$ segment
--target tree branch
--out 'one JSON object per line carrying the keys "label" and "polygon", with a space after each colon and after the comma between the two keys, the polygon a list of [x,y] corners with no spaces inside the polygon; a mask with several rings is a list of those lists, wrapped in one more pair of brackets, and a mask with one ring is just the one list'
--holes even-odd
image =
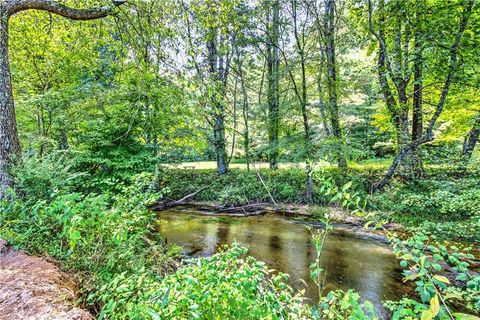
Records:
{"label": "tree branch", "polygon": [[91,20],[105,17],[111,14],[114,8],[123,4],[126,3],[126,0],[112,0],[112,4],[106,6],[88,9],[77,9],[66,6],[56,1],[50,0],[15,0],[17,1],[12,1],[9,7],[8,15],[11,16],[19,12],[29,10],[38,10],[50,12],[72,20]]}

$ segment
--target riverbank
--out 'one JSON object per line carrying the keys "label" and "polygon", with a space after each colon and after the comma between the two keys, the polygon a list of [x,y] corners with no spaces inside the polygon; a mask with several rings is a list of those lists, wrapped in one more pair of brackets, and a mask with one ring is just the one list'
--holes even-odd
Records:
{"label": "riverbank", "polygon": [[[313,205],[297,203],[279,203],[275,204],[271,203],[251,203],[239,206],[227,205],[212,201],[187,201],[176,202],[170,203],[159,202],[149,205],[149,209],[159,212],[173,210],[181,212],[195,212],[199,214],[218,217],[242,217],[259,216],[267,214],[274,214],[293,218],[297,220],[301,220],[316,223],[320,223],[328,218],[329,222],[335,226],[347,226],[365,229],[373,232],[375,229],[371,227],[364,227],[369,220],[341,207],[332,205],[328,206]],[[406,232],[405,227],[400,224],[392,222],[387,222],[382,226],[385,230],[401,232]]]}
{"label": "riverbank", "polygon": [[[401,179],[393,181],[384,191],[371,194],[368,187],[379,179],[384,170],[379,169],[355,169],[343,170],[332,168],[315,171],[312,177],[313,190],[313,203],[306,205],[305,185],[306,177],[305,171],[301,169],[281,169],[274,171],[266,169],[249,171],[241,169],[232,169],[226,174],[219,177],[215,170],[203,169],[168,169],[161,166],[156,175],[155,186],[164,191],[161,202],[173,202],[188,197],[188,202],[205,203],[213,203],[217,208],[240,207],[262,203],[275,204],[281,207],[293,206],[306,208],[332,206],[337,208],[344,207],[345,198],[355,198],[362,199],[353,206],[360,205],[363,210],[376,213],[381,219],[391,223],[402,225],[411,229],[422,228],[437,234],[440,238],[480,243],[480,194],[477,189],[480,182],[480,171],[473,171],[468,173],[448,171],[444,168],[428,168],[425,177],[421,180],[410,183]],[[334,199],[340,192],[343,199]]]}
{"label": "riverbank", "polygon": [[[194,173],[192,181],[163,171],[164,176],[145,173],[132,177],[130,184],[122,186],[122,192],[105,191],[101,194],[72,192],[50,193],[38,200],[32,198],[12,197],[10,201],[0,202],[0,236],[15,245],[39,256],[50,257],[60,262],[63,269],[78,275],[81,302],[94,315],[102,319],[129,318],[193,318],[200,310],[189,308],[195,305],[201,307],[201,312],[216,312],[226,318],[236,310],[245,310],[244,319],[254,307],[259,317],[274,314],[284,318],[291,314],[310,319],[314,319],[302,293],[288,286],[288,276],[273,272],[264,264],[248,256],[247,249],[237,246],[209,257],[179,262],[181,248],[170,238],[165,244],[165,236],[159,228],[159,214],[145,208],[159,199],[166,201],[184,199],[208,182],[212,189],[205,189],[188,199],[205,202],[201,198],[219,196],[213,191],[222,191],[221,183],[225,182],[224,190],[233,187],[245,195],[266,194],[257,174],[236,175],[232,172],[221,178],[211,172],[199,175]],[[271,173],[261,173],[267,187],[274,185],[269,191],[274,199],[280,199],[278,190],[290,190],[283,195],[301,193],[295,183],[303,178],[290,170]],[[301,202],[288,204],[278,201],[279,209],[301,212],[304,219],[320,220],[326,209],[320,205],[308,206]],[[325,299],[325,306],[335,309],[343,298],[356,302],[352,305],[364,310],[358,294],[352,291],[334,293]],[[356,192],[359,180],[347,180],[338,185],[352,193]],[[328,181],[328,176],[316,176],[316,192],[321,193],[321,181]],[[279,245],[273,233],[270,241],[254,241],[261,243]],[[297,267],[308,273],[309,266],[306,261]],[[226,228],[220,228],[212,234],[217,237],[222,235]],[[373,283],[383,284],[383,277],[377,279],[371,273]],[[227,202],[221,205],[226,209],[237,206]],[[348,263],[345,268],[357,268],[356,263]],[[312,242],[300,241],[306,247],[312,247]],[[295,237],[300,232],[289,232],[287,236]],[[304,233],[309,231],[303,226],[297,226]],[[288,238],[283,243],[283,248],[288,248]],[[185,190],[177,189],[182,185],[189,188]],[[354,257],[358,253],[354,250],[349,254]],[[308,221],[294,221],[306,225]],[[167,177],[173,183],[160,185],[167,182]],[[405,244],[405,250],[410,250],[409,244]],[[449,262],[448,255],[441,259]],[[211,220],[223,220],[221,216]],[[206,296],[204,288],[210,288]],[[260,217],[244,218],[252,220]],[[422,247],[428,244],[420,243]]]}
{"label": "riverbank", "polygon": [[41,319],[90,320],[94,319],[91,314],[75,305],[78,298],[78,288],[72,275],[63,272],[53,263],[44,258],[28,255],[21,251],[17,251],[10,247],[5,240],[0,240],[0,319],[16,320]]}

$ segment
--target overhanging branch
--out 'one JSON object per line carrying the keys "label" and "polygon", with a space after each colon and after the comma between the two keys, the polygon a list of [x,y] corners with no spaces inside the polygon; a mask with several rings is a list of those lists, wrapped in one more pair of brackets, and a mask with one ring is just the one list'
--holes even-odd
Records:
{"label": "overhanging branch", "polygon": [[11,16],[19,12],[29,10],[38,10],[50,12],[72,20],[91,20],[105,17],[111,14],[114,8],[123,4],[126,3],[126,0],[113,0],[111,4],[102,7],[87,9],[78,9],[69,7],[62,4],[57,1],[49,0],[17,0],[15,1],[10,1],[8,13]]}

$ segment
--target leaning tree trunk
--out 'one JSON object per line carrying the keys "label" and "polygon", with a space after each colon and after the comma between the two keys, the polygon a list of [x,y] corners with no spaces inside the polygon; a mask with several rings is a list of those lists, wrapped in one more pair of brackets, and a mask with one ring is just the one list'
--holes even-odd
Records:
{"label": "leaning tree trunk", "polygon": [[465,169],[472,155],[474,149],[478,141],[480,134],[480,117],[478,117],[475,122],[474,126],[467,134],[464,140],[464,142],[462,152],[462,156],[463,160],[462,167]]}
{"label": "leaning tree trunk", "polygon": [[11,80],[8,52],[8,14],[4,8],[3,3],[0,3],[0,200],[5,196],[5,189],[12,186],[12,180],[9,174],[8,170],[12,161],[19,157],[20,153],[20,143],[18,137]]}

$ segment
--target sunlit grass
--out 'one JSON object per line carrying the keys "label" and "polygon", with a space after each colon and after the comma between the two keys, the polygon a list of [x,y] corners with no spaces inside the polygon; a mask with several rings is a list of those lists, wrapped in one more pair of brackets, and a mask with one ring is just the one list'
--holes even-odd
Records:
{"label": "sunlit grass", "polygon": [[[216,161],[198,161],[196,162],[186,162],[175,164],[163,164],[163,165],[171,168],[190,169],[200,170],[205,169],[216,169]],[[386,159],[378,161],[353,162],[349,162],[349,167],[357,169],[370,169],[385,168],[389,166],[391,162],[391,159]],[[301,168],[305,168],[306,164],[303,162],[293,163],[295,162],[287,162],[278,164],[280,169]],[[269,168],[269,163],[265,162],[257,162],[249,164],[251,169],[265,169]],[[325,168],[336,167],[336,164],[331,163],[324,161],[320,161],[313,166],[318,169],[321,168]],[[229,166],[230,168],[241,169],[247,169],[247,163],[231,163]]]}

